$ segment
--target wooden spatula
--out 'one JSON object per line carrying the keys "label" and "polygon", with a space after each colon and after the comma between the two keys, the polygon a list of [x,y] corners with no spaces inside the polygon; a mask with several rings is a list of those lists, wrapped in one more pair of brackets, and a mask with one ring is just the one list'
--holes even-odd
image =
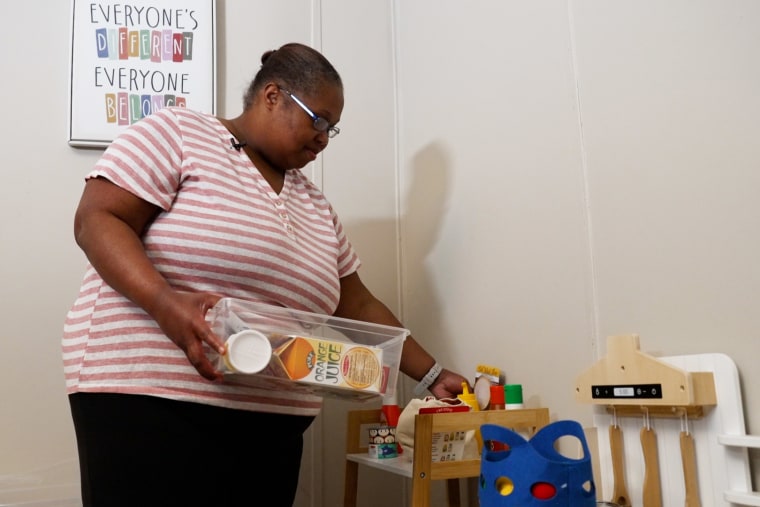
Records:
{"label": "wooden spatula", "polygon": [[624,466],[623,437],[621,427],[613,423],[610,427],[609,432],[614,481],[612,502],[622,507],[628,507],[631,505],[629,496],[626,487]]}
{"label": "wooden spatula", "polygon": [[643,507],[662,507],[662,498],[660,473],[656,435],[653,429],[645,426],[641,430],[640,434],[645,466],[645,470],[643,488]]}
{"label": "wooden spatula", "polygon": [[697,478],[695,447],[693,436],[688,432],[681,430],[680,437],[680,444],[686,495],[685,500],[685,507],[701,507]]}

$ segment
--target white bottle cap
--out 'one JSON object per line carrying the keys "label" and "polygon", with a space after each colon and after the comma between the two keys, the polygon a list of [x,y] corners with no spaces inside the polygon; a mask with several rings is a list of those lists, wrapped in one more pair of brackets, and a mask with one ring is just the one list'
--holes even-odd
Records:
{"label": "white bottle cap", "polygon": [[251,330],[245,330],[230,336],[226,343],[225,359],[228,366],[235,371],[240,373],[251,374],[259,372],[267,366],[270,360],[272,353],[272,347],[267,337],[259,331]]}

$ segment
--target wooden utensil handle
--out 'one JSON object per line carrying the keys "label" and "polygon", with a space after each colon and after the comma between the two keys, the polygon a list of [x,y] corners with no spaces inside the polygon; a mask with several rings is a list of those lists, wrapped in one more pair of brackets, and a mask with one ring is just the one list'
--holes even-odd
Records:
{"label": "wooden utensil handle", "polygon": [[631,505],[629,496],[626,487],[624,465],[623,438],[622,431],[620,427],[616,425],[611,425],[609,431],[611,454],[614,481],[612,502],[617,504],[622,507],[628,507]]}
{"label": "wooden utensil handle", "polygon": [[645,471],[643,487],[643,507],[662,507],[661,485],[658,454],[656,435],[654,431],[651,427],[643,427],[640,433],[640,436],[644,458],[645,466]]}
{"label": "wooden utensil handle", "polygon": [[685,507],[701,507],[701,503],[699,495],[698,483],[696,465],[696,458],[694,440],[690,433],[682,431],[680,434],[680,444],[685,486]]}

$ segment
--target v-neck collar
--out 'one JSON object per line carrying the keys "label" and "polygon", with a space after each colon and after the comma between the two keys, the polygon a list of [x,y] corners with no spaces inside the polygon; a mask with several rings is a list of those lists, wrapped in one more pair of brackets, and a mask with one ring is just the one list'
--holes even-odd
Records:
{"label": "v-neck collar", "polygon": [[237,148],[236,143],[246,142],[245,140],[239,139],[218,117],[214,117],[218,124],[220,131],[220,141],[225,148],[235,151],[233,157],[237,157],[250,171],[254,179],[261,189],[267,193],[272,200],[280,202],[285,199],[291,178],[289,174],[291,171],[284,171],[282,187],[279,192],[276,191],[254,163],[246,151],[244,146]]}

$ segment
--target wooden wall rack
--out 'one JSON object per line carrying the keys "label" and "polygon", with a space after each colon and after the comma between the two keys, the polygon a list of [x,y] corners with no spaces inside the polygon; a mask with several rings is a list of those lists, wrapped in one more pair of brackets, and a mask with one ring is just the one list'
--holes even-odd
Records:
{"label": "wooden wall rack", "polygon": [[[629,506],[654,505],[665,507],[727,507],[735,505],[760,506],[760,493],[752,490],[748,448],[760,447],[760,437],[746,434],[739,377],[735,364],[728,356],[719,353],[656,357],[640,352],[638,335],[608,337],[607,355],[576,377],[575,396],[578,402],[592,405],[594,425],[587,436],[595,439],[598,458],[597,488],[602,500],[615,500],[622,493]],[[652,469],[658,470],[657,477],[652,477]],[[635,390],[656,389],[647,393]],[[658,488],[659,494],[651,495]]]}
{"label": "wooden wall rack", "polygon": [[579,376],[576,383],[575,395],[578,402],[604,405],[619,415],[633,415],[640,416],[644,413],[654,416],[681,417],[684,412],[692,419],[704,416],[705,412],[716,405],[716,397],[713,372],[689,372],[641,352],[637,334],[608,337],[607,355]]}

